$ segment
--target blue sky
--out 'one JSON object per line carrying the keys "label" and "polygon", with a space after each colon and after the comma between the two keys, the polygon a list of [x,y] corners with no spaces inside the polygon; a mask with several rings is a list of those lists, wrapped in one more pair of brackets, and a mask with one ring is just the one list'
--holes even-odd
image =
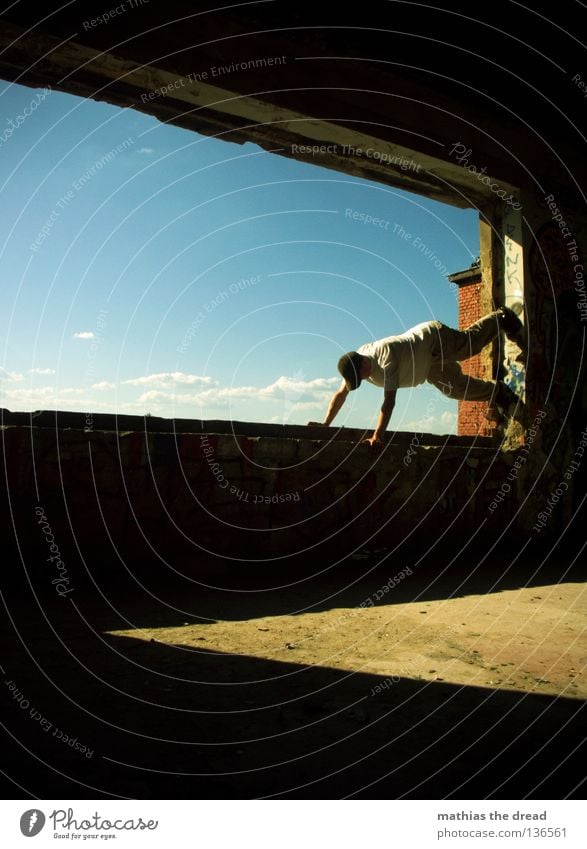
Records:
{"label": "blue sky", "polygon": [[[266,152],[252,144],[237,145],[166,125],[142,113],[55,92],[4,84],[0,97],[0,246],[4,308],[1,314],[0,405],[12,410],[59,409],[298,424],[323,419],[331,394],[340,384],[335,365],[341,353],[432,318],[457,326],[457,294],[444,275],[468,267],[479,252],[478,216],[472,209],[464,211],[320,167]],[[457,405],[426,384],[399,392],[392,428],[455,433]],[[349,399],[335,423],[367,428],[376,420],[382,392],[365,383]]]}

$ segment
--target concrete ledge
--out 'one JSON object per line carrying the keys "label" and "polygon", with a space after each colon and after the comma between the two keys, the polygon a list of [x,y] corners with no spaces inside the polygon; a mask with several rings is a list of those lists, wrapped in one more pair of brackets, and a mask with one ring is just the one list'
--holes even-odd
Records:
{"label": "concrete ledge", "polygon": [[[26,426],[38,428],[65,429],[76,429],[88,432],[95,431],[134,432],[140,433],[215,434],[232,434],[237,436],[264,437],[287,439],[303,439],[357,443],[367,435],[371,435],[372,430],[338,427],[323,428],[300,425],[286,425],[226,420],[170,419],[151,416],[139,416],[61,411],[13,412],[0,408],[0,426]],[[499,438],[487,437],[445,435],[417,433],[418,444],[429,446],[457,446],[495,449],[500,443]],[[390,431],[387,440],[393,444],[408,445],[416,435],[412,432]]]}
{"label": "concrete ledge", "polygon": [[[43,427],[27,425],[5,424],[18,413],[3,417],[1,450],[9,509],[2,511],[5,534],[42,552],[37,561],[42,564],[47,548],[37,511],[42,509],[60,554],[74,569],[83,570],[89,561],[109,569],[159,559],[165,566],[184,558],[219,556],[240,562],[296,556],[348,556],[359,548],[376,544],[392,547],[425,539],[427,547],[474,537],[482,525],[484,544],[512,519],[505,505],[492,512],[488,507],[511,468],[511,457],[500,449],[446,441],[427,446],[410,434],[396,434],[380,451],[350,438],[324,439],[321,427],[316,440],[311,428],[253,425],[255,436],[238,433],[193,432],[194,422],[183,424],[189,432],[180,432],[176,422],[166,422],[171,432],[125,429],[134,423],[144,425],[145,419],[104,417],[103,424],[124,424],[125,430],[99,430],[67,426],[80,422],[80,414],[42,413]],[[513,500],[524,487],[523,473],[511,487]],[[237,423],[200,423],[227,430]]]}

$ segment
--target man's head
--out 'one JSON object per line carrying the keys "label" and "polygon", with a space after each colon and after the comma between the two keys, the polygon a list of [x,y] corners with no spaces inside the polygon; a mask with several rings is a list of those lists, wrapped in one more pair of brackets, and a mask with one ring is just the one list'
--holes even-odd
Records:
{"label": "man's head", "polygon": [[351,351],[344,354],[339,360],[338,365],[338,369],[344,380],[349,391],[356,389],[360,384],[362,379],[369,376],[370,371],[368,358],[361,355],[355,351]]}

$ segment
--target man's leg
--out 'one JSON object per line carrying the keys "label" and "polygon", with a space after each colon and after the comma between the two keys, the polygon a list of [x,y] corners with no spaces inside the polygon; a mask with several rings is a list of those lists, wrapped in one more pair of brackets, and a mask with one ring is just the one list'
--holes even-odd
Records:
{"label": "man's leg", "polygon": [[462,370],[458,362],[433,363],[428,376],[427,381],[443,392],[446,396],[456,400],[479,401],[490,401],[490,407],[486,417],[499,421],[502,417],[501,413],[509,418],[515,418],[524,424],[526,413],[525,406],[520,398],[502,381],[486,381],[463,374]]}
{"label": "man's leg", "polygon": [[445,361],[441,363],[433,363],[428,374],[427,381],[443,392],[446,396],[456,400],[483,401],[489,401],[493,399],[496,392],[496,383],[492,381],[481,380],[464,374],[458,362]]}
{"label": "man's leg", "polygon": [[509,337],[521,345],[522,324],[512,311],[502,308],[483,317],[464,330],[460,331],[441,324],[438,328],[433,360],[440,363],[465,360],[478,354],[503,331]]}

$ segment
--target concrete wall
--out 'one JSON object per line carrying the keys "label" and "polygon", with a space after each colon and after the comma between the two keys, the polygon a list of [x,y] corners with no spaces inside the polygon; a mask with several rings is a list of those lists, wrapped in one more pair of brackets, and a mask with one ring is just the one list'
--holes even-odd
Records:
{"label": "concrete wall", "polygon": [[[318,559],[320,552],[347,557],[358,548],[382,545],[392,548],[424,541],[428,550],[452,542],[461,545],[480,531],[487,546],[490,532],[501,533],[513,518],[500,501],[489,508],[511,469],[515,455],[446,438],[445,444],[425,445],[421,434],[395,434],[380,453],[348,437],[331,440],[256,437],[227,434],[94,431],[73,428],[25,427],[15,425],[1,429],[9,509],[4,511],[4,539],[16,539],[21,549],[34,548],[41,556],[31,559],[53,574],[57,560],[45,563],[48,544],[58,546],[52,553],[66,564],[70,580],[84,572],[84,563],[98,563],[101,569],[123,572],[124,564],[158,560],[169,564],[185,557],[197,560],[217,554],[242,561],[303,554]],[[515,506],[525,485],[523,469],[509,488]],[[517,517],[512,525],[519,530],[523,524]]]}
{"label": "concrete wall", "polygon": [[[532,410],[542,409],[546,412],[543,441],[547,464],[534,468],[537,484],[545,494],[544,504],[553,492],[560,490],[565,500],[578,509],[581,494],[587,492],[587,464],[585,441],[587,426],[587,379],[586,360],[587,299],[585,283],[585,257],[587,249],[587,230],[583,205],[568,192],[560,192],[553,183],[546,183],[543,191],[527,192],[522,195],[524,207],[524,275],[526,282],[526,316],[529,338],[526,390],[527,402]],[[574,503],[565,488],[571,484],[575,493]]]}
{"label": "concrete wall", "polygon": [[[146,568],[190,570],[200,563],[224,560],[244,565],[265,561],[277,570],[281,558],[297,558],[319,566],[380,546],[396,553],[422,549],[428,557],[471,546],[476,559],[498,539],[556,536],[566,526],[580,492],[578,476],[570,482],[545,523],[540,518],[546,499],[535,477],[554,473],[542,447],[548,423],[543,415],[527,434],[527,444],[507,451],[489,441],[392,433],[383,451],[375,451],[357,441],[360,433],[328,430],[336,439],[312,438],[311,430],[300,427],[298,438],[209,432],[205,426],[200,432],[108,430],[10,425],[2,426],[2,463],[6,473],[1,515],[3,539],[14,544],[26,565],[26,578],[65,594],[69,588],[92,575],[122,578],[128,568],[140,575]],[[3,579],[17,572],[18,556]]]}

